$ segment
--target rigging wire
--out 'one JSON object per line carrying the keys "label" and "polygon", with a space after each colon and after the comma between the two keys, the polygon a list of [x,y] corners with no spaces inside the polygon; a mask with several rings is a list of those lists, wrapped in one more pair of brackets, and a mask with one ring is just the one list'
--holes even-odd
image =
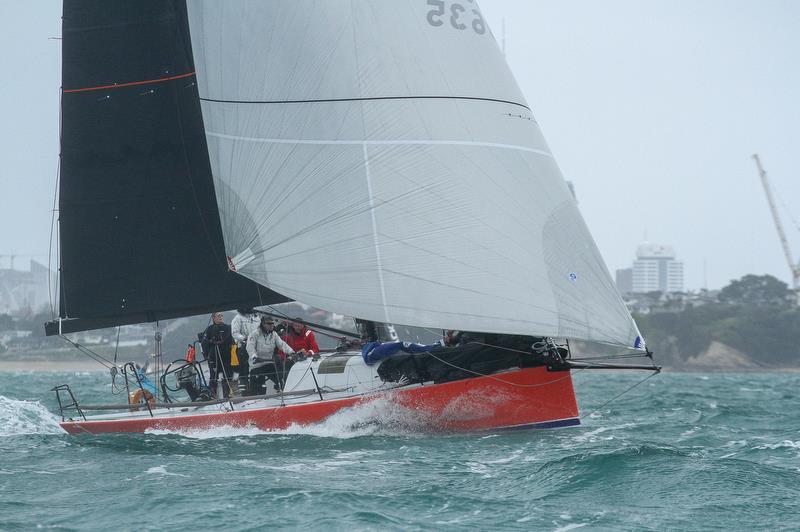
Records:
{"label": "rigging wire", "polygon": [[[65,335],[58,336],[74,347],[81,353],[99,364],[109,370],[112,379],[111,386],[111,392],[113,396],[123,392],[121,387],[116,385],[116,377],[119,373],[119,367],[116,363],[116,352],[114,363],[102,355],[79,343],[71,339]],[[122,374],[127,384],[132,384],[130,378],[124,371]]]}
{"label": "rigging wire", "polygon": [[[342,336],[339,336],[320,330],[307,322],[303,324],[316,333],[326,337],[338,340],[342,340]],[[296,318],[291,317],[287,314],[277,309],[272,305],[266,305],[273,313],[280,316],[284,319],[288,321],[292,321]]]}
{"label": "rigging wire", "polygon": [[[61,157],[59,152],[56,172],[56,176],[53,197],[53,203],[51,213],[51,218],[48,253],[48,293],[52,320],[56,320],[56,314],[54,300],[54,294],[52,284],[52,254],[54,230],[56,223],[57,203],[60,179],[61,163]],[[59,149],[61,145],[62,123],[62,109],[61,102],[63,89],[59,88],[59,115],[58,119],[59,139]]]}
{"label": "rigging wire", "polygon": [[111,391],[112,395],[117,395],[115,394],[121,393],[121,388],[118,389],[116,385],[116,376],[118,372],[117,367],[117,359],[121,326],[118,326],[117,335],[115,346],[114,359],[113,364],[115,365],[110,369],[111,377]]}
{"label": "rigging wire", "polygon": [[609,404],[638,386],[642,384],[651,378],[660,373],[661,369],[654,369],[651,374],[624,390],[595,409],[591,412],[587,414],[580,416],[580,419],[585,419],[583,418],[590,417],[596,413]]}
{"label": "rigging wire", "polygon": [[121,326],[118,326],[114,356],[114,362],[113,360],[115,367],[117,364],[117,359],[119,343]]}
{"label": "rigging wire", "polygon": [[65,335],[60,335],[60,337],[72,345],[80,352],[102,365],[108,369],[116,366],[109,360],[103,356],[96,352],[83,345],[76,342],[69,338]]}

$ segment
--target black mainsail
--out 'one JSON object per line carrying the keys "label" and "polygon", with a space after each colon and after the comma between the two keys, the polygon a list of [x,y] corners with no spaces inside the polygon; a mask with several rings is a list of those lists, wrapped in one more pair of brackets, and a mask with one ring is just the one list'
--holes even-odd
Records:
{"label": "black mainsail", "polygon": [[67,0],[63,6],[61,165],[59,197],[60,281],[59,320],[46,324],[47,335],[164,319],[247,305],[257,305],[288,301],[284,296],[228,271],[200,106],[184,0],[120,2],[92,0]]}

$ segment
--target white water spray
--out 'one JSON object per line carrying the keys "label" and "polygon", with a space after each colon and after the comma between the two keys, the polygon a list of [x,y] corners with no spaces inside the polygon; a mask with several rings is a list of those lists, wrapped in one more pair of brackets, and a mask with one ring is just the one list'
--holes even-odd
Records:
{"label": "white water spray", "polygon": [[251,427],[239,427],[223,426],[199,430],[147,430],[146,434],[163,435],[172,434],[194,439],[205,439],[271,435],[289,436],[302,435],[331,438],[346,439],[374,435],[406,435],[430,430],[431,424],[417,411],[412,411],[386,399],[376,399],[352,407],[343,409],[319,423],[307,425],[293,424],[283,430],[266,431]]}
{"label": "white water spray", "polygon": [[40,403],[35,401],[16,400],[0,395],[0,437],[10,437],[37,434],[64,434],[65,432],[59,425],[59,419]]}

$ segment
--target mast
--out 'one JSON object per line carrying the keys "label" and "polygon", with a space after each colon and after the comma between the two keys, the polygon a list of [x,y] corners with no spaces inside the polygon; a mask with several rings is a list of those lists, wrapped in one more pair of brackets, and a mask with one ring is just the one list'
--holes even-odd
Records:
{"label": "mast", "polygon": [[[800,264],[795,263],[780,217],[773,195],[768,178],[767,174],[763,167],[758,154],[753,154],[752,156],[756,163],[761,181],[768,203],[783,251],[792,276],[792,287],[797,292],[800,288]],[[800,297],[800,292],[797,296]]]}

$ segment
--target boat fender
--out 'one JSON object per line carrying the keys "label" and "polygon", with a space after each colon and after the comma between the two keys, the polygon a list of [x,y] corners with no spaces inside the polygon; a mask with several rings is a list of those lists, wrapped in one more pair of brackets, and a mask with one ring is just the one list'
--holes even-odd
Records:
{"label": "boat fender", "polygon": [[141,406],[140,406],[143,396],[149,404],[151,408],[155,405],[155,399],[154,395],[150,392],[142,389],[138,389],[130,395],[129,400],[130,405],[137,405],[130,408],[131,411],[136,411],[140,410]]}

